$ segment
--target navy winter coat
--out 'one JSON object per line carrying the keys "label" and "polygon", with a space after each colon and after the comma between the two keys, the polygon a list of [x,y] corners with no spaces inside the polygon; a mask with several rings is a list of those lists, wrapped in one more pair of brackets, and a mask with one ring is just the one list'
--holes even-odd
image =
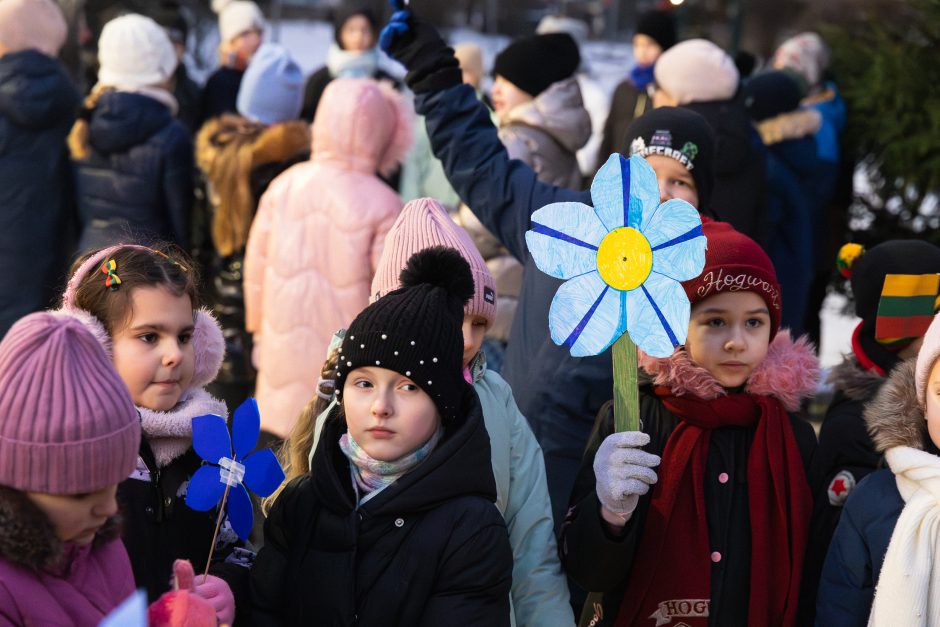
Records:
{"label": "navy winter coat", "polygon": [[87,160],[75,162],[77,199],[82,228],[80,249],[96,248],[128,241],[169,240],[188,250],[190,242],[190,215],[193,198],[193,179],[194,157],[192,139],[183,125],[173,117],[169,108],[154,98],[129,92],[110,92],[102,95],[91,115],[90,126],[91,155]]}
{"label": "navy winter coat", "polygon": [[592,204],[589,190],[573,191],[540,182],[532,169],[520,160],[511,160],[499,139],[488,110],[470,86],[458,85],[441,91],[416,94],[415,105],[417,113],[424,117],[434,154],[442,161],[447,178],[461,198],[481,221],[523,266],[523,281],[502,374],[512,387],[519,409],[528,419],[543,451],[555,523],[560,525],[594,419],[601,407],[611,396],[613,384],[610,352],[594,357],[574,358],[566,348],[555,345],[549,334],[548,315],[551,301],[562,282],[538,271],[524,241],[532,213],[547,204],[565,201]]}
{"label": "navy winter coat", "polygon": [[66,278],[69,225],[72,213],[71,175],[66,152],[65,139],[74,121],[79,102],[79,96],[59,62],[33,49],[0,56],[0,269],[0,339],[17,319],[31,312],[50,307]]}

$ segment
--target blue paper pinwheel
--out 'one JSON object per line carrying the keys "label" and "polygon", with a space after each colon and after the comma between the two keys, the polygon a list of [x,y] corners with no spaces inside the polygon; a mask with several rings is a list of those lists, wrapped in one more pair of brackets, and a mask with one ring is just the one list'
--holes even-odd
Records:
{"label": "blue paper pinwheel", "polygon": [[247,539],[253,524],[253,507],[246,487],[258,496],[265,497],[273,493],[284,480],[285,475],[274,453],[269,449],[255,450],[260,431],[260,417],[256,400],[250,397],[238,407],[233,416],[231,438],[225,421],[222,417],[210,414],[193,418],[192,425],[194,451],[208,463],[199,468],[190,481],[185,501],[189,507],[198,511],[207,511],[216,506],[228,490],[225,510],[234,531],[243,541]]}
{"label": "blue paper pinwheel", "polygon": [[661,204],[657,177],[651,166],[640,155],[627,159],[614,153],[595,176],[591,187],[592,207],[576,202],[552,203],[532,213],[532,228],[526,234],[526,242],[539,270],[565,281],[555,294],[550,308],[549,325],[553,342],[568,347],[573,356],[599,355],[627,331],[631,340],[650,356],[667,357],[686,339],[691,304],[679,282],[698,277],[704,266],[706,243],[697,209],[683,200],[671,199]]}

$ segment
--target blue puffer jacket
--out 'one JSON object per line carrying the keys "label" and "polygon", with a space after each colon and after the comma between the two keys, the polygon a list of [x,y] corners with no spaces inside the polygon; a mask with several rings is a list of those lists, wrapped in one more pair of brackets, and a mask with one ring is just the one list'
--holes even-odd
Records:
{"label": "blue puffer jacket", "polygon": [[31,312],[48,308],[61,288],[67,271],[68,225],[72,213],[70,172],[64,141],[75,118],[79,97],[59,62],[33,49],[0,56],[0,208],[0,304],[0,339],[17,319]]}
{"label": "blue puffer jacket", "polygon": [[174,118],[167,106],[155,99],[141,94],[109,91],[101,96],[91,115],[90,126],[91,156],[86,160],[76,162],[77,199],[82,228],[80,249],[96,248],[126,241],[170,240],[188,250],[190,214],[193,197],[193,177],[194,157],[192,139],[183,125]]}
{"label": "blue puffer jacket", "polygon": [[560,524],[580,465],[580,460],[597,412],[610,397],[613,384],[610,352],[595,357],[577,358],[570,356],[567,348],[554,345],[548,329],[548,312],[553,296],[562,282],[538,271],[524,241],[532,213],[548,203],[568,201],[591,204],[590,192],[569,190],[540,182],[532,169],[522,161],[510,159],[498,136],[487,109],[469,85],[459,85],[439,91],[417,94],[415,102],[416,112],[424,118],[433,151],[443,164],[448,179],[461,198],[480,220],[523,266],[523,281],[502,373],[511,386],[521,413],[527,417],[544,454],[547,478],[556,527]]}
{"label": "blue puffer jacket", "polygon": [[[816,624],[820,627],[866,627],[883,563],[896,525],[905,505],[892,470],[885,469],[873,472],[857,485],[846,501],[823,567],[816,605]],[[927,433],[924,411],[916,395],[914,379],[915,360],[911,359],[895,367],[873,401],[867,405],[864,415],[878,454],[897,446],[908,446],[940,456],[940,451],[931,441]]]}

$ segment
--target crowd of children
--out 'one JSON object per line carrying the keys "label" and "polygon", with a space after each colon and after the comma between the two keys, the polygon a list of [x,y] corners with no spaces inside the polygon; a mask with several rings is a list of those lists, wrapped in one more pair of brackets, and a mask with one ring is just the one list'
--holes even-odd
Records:
{"label": "crowd of children", "polygon": [[[861,318],[846,359],[828,375],[835,394],[818,437],[802,413],[822,374],[809,338],[828,240],[824,218],[835,191],[844,108],[826,74],[826,46],[811,32],[784,42],[767,69],[753,75],[711,41],[679,39],[671,13],[656,10],[640,16],[634,41],[636,66],[617,90],[603,132],[582,101],[579,40],[562,19],[512,43],[495,58],[491,109],[480,87],[483,61],[472,46],[455,54],[435,28],[398,1],[386,27],[365,7],[340,13],[326,66],[305,81],[289,50],[264,40],[265,18],[253,1],[219,1],[220,62],[187,120],[180,111],[179,35],[144,15],[126,14],[107,22],[98,38],[98,80],[82,101],[57,59],[68,25],[53,0],[0,0],[0,178],[3,189],[0,372],[0,625],[97,625],[138,589],[146,590],[150,625],[503,625],[565,627],[589,625],[937,625],[940,578],[934,579],[940,495],[940,322],[933,317],[940,290],[940,248],[916,239],[842,248],[838,256]],[[592,203],[582,177],[584,150],[593,133],[607,154],[644,157],[656,175],[660,202],[683,199],[698,210],[707,247],[702,274],[681,284],[691,306],[686,339],[668,358],[638,353],[639,429],[615,430],[612,356],[574,357],[551,339],[547,318],[561,281],[539,271],[525,242],[533,212],[551,203]],[[264,519],[245,540],[222,504],[200,512],[186,504],[204,458],[192,420],[207,413],[225,417],[248,395],[257,395],[265,446],[277,446],[287,479],[258,507]],[[440,189],[440,197],[404,201],[394,187],[399,177],[415,190]],[[407,70],[400,84],[381,69],[379,47]],[[222,483],[241,481],[239,462],[222,456]],[[417,122],[419,146],[406,160]]]}

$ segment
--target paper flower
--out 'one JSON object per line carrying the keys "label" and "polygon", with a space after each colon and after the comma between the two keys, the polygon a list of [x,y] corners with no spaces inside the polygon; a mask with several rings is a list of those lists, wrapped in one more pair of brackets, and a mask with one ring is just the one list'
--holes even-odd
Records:
{"label": "paper flower", "polygon": [[189,507],[198,511],[208,511],[217,505],[229,486],[226,510],[232,528],[243,541],[247,539],[253,524],[253,510],[251,500],[246,487],[259,496],[266,497],[273,493],[286,477],[275,455],[270,449],[254,451],[260,432],[260,417],[255,399],[249,398],[238,407],[233,416],[231,438],[224,418],[210,414],[193,418],[192,425],[194,451],[208,463],[199,468],[190,481],[185,501]]}
{"label": "paper flower", "polygon": [[575,202],[550,203],[532,214],[532,228],[526,234],[526,242],[539,270],[564,281],[553,298],[548,319],[553,342],[568,347],[573,356],[599,355],[626,331],[635,344],[649,355],[663,357],[671,355],[675,346],[686,341],[690,304],[680,282],[699,276],[704,266],[706,242],[697,210],[684,200],[672,199],[660,204],[657,177],[650,164],[637,155],[628,160],[614,153],[595,176],[590,190],[594,207]]}

